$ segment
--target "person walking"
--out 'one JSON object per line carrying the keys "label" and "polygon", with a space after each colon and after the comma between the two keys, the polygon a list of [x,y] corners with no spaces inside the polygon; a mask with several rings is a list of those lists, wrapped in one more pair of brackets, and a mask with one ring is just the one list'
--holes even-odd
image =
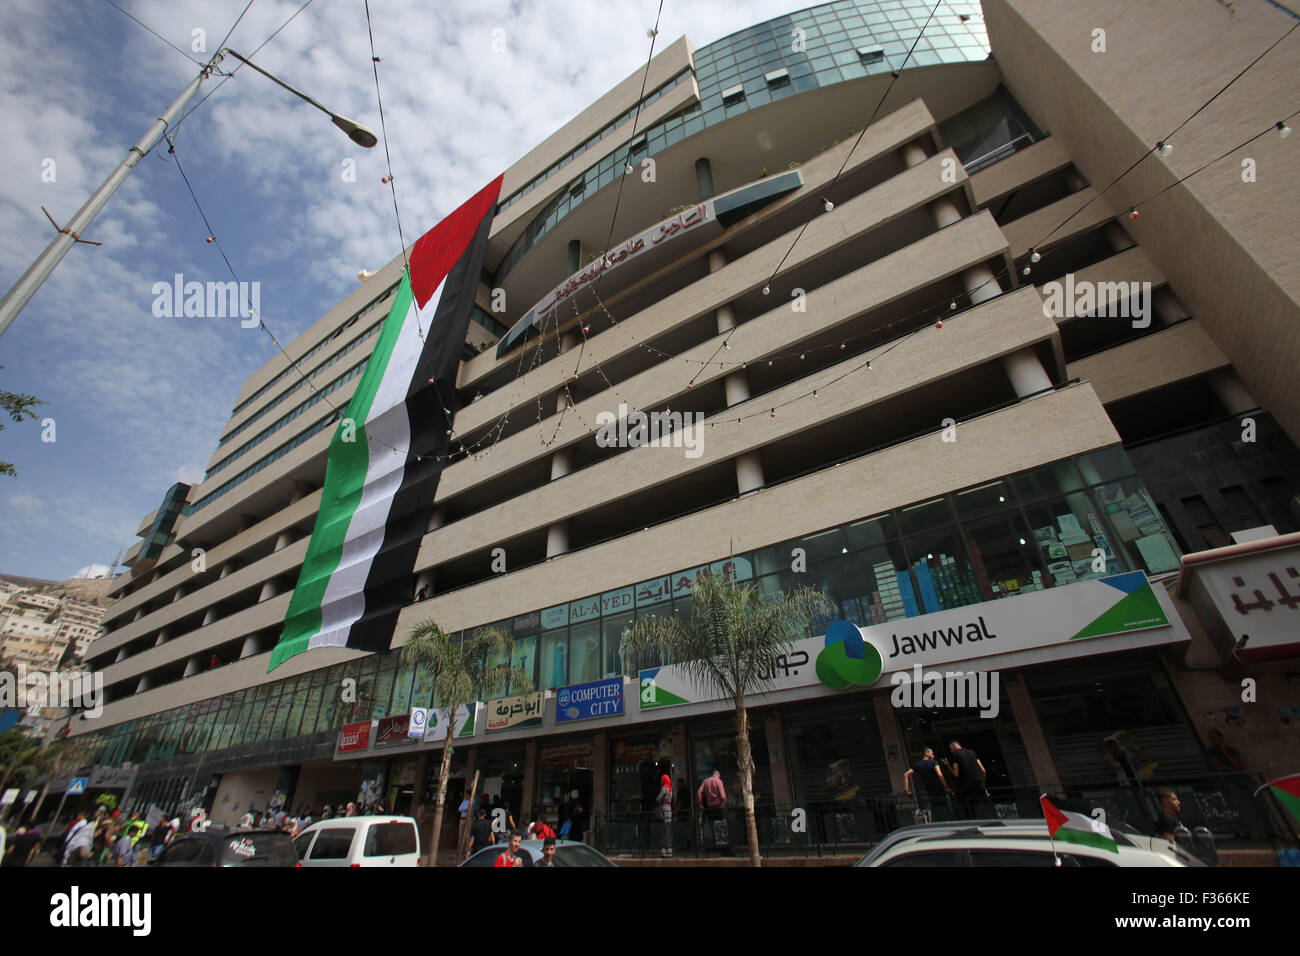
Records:
{"label": "person walking", "polygon": [[1160,812],[1157,819],[1156,830],[1158,835],[1174,843],[1178,843],[1178,837],[1181,833],[1186,840],[1190,840],[1190,832],[1180,819],[1181,803],[1174,790],[1163,788],[1156,792],[1160,803]]}
{"label": "person walking", "polygon": [[663,844],[661,850],[661,855],[666,858],[672,858],[673,787],[669,774],[663,774],[660,781],[661,786],[656,799],[658,820],[663,828]]}
{"label": "person walking", "polygon": [[951,820],[950,787],[931,748],[927,747],[923,750],[922,758],[907,771],[904,778],[906,795],[912,796],[914,789],[918,813],[924,812],[930,815],[931,820]]}
{"label": "person walking", "polygon": [[715,769],[697,790],[697,799],[703,810],[703,814],[707,829],[712,828],[714,846],[725,846],[729,843],[724,815],[727,796],[721,777],[720,770]]}
{"label": "person walking", "polygon": [[77,814],[64,839],[61,863],[65,866],[74,865],[81,866],[92,865],[92,848],[95,831],[94,826],[86,818],[86,812],[82,811]]}
{"label": "person walking", "polygon": [[4,867],[23,867],[27,866],[39,846],[41,835],[39,831],[30,830],[24,826],[18,826],[6,847],[3,861],[0,865]]}
{"label": "person walking", "polygon": [[495,843],[497,839],[487,818],[487,811],[481,806],[476,812],[476,818],[470,829],[471,842],[466,855],[467,859],[475,853]]}
{"label": "person walking", "polygon": [[152,861],[158,857],[167,844],[171,828],[169,822],[163,821],[156,825],[153,832],[150,843],[149,859]]}
{"label": "person walking", "polygon": [[975,751],[962,747],[959,741],[953,740],[949,745],[951,767],[956,783],[956,793],[966,819],[976,819],[983,809],[988,796],[986,788],[987,772]]}

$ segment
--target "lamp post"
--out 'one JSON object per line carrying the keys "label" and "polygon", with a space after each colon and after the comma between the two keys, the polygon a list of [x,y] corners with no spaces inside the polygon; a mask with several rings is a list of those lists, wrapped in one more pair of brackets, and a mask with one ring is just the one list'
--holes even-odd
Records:
{"label": "lamp post", "polygon": [[355,143],[367,148],[375,147],[378,140],[371,130],[329,110],[310,97],[259,67],[229,47],[219,51],[153,125],[64,227],[0,301],[0,336],[5,331],[81,235],[90,225],[135,166],[154,146],[185,108],[198,90],[204,79],[208,78],[227,53],[329,115],[333,123],[348,134]]}

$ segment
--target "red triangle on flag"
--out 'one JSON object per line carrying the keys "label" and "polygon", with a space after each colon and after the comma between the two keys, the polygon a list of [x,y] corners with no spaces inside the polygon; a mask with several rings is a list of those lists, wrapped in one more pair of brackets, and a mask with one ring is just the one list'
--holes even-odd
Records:
{"label": "red triangle on flag", "polygon": [[1049,801],[1046,795],[1040,796],[1040,802],[1049,830],[1049,836],[1054,836],[1061,826],[1065,824],[1068,818]]}

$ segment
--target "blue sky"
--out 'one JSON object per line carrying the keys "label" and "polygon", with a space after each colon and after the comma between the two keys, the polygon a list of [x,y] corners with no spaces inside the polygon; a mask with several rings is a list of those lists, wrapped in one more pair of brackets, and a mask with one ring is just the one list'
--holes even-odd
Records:
{"label": "blue sky", "polygon": [[[174,481],[199,481],[243,380],[276,354],[267,334],[232,319],[155,318],[153,283],[231,279],[175,168],[161,149],[144,158],[85,236],[105,245],[75,247],[0,340],[0,389],[44,398],[40,416],[54,420],[54,442],[44,442],[40,423],[8,424],[0,436],[0,459],[15,463],[19,478],[0,478],[0,572],[62,580],[89,563],[110,564]],[[380,79],[402,224],[408,244],[610,87],[644,65],[658,2],[578,0],[528,3],[371,0]],[[283,344],[290,342],[356,286],[359,269],[376,270],[400,252],[383,151],[357,148],[321,114],[250,70],[242,69],[179,127],[176,151],[240,280],[260,283],[262,316]],[[40,207],[64,223],[195,74],[198,67],[103,0],[10,0],[0,48],[0,122],[7,133],[0,157],[0,287],[9,287],[54,234]],[[256,56],[256,62],[338,112],[380,130],[363,0],[315,0]],[[206,61],[245,6],[246,0],[118,0],[119,5],[196,59]],[[686,33],[697,48],[740,28],[810,4],[779,0],[739,3],[665,0],[656,52]],[[254,0],[227,44],[247,56],[300,7],[302,0]],[[505,53],[492,53],[494,30],[504,31]],[[341,175],[347,158],[355,160],[355,182]]]}

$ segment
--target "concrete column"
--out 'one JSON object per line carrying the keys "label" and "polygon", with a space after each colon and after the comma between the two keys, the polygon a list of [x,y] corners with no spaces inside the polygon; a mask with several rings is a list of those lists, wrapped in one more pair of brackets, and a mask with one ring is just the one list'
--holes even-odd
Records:
{"label": "concrete column", "polygon": [[278,551],[288,546],[293,540],[293,533],[292,529],[288,529],[277,536],[274,546],[273,551]]}
{"label": "concrete column", "polygon": [[771,710],[766,715],[765,726],[774,802],[777,808],[794,807],[795,800],[790,778],[781,715],[775,710]]}
{"label": "concrete column", "polygon": [[[538,742],[536,738],[530,738],[525,745],[525,767],[523,791],[521,809],[521,818],[516,821],[521,827],[525,825],[523,821],[532,819],[532,811],[535,795],[538,787],[540,762],[538,752]],[[546,821],[554,827],[558,829],[557,821]]]}
{"label": "concrete column", "polygon": [[444,526],[445,522],[445,507],[442,505],[436,505],[433,510],[427,528],[427,532],[432,532]]}
{"label": "concrete column", "polygon": [[716,193],[712,176],[710,160],[706,157],[701,157],[694,162],[700,201],[711,199]]}
{"label": "concrete column", "polygon": [[[872,696],[878,726],[890,776],[892,792],[900,795],[905,793],[905,775],[912,761],[912,755],[904,752],[902,739],[898,729],[895,712],[892,706],[889,693],[879,693]],[[900,756],[897,760],[888,760],[891,745]],[[905,822],[900,815],[900,823]]]}
{"label": "concrete column", "polygon": [[152,685],[151,676],[147,673],[142,675],[137,685],[135,693],[139,694],[149,690]]}
{"label": "concrete column", "polygon": [[939,230],[963,219],[962,215],[951,199],[944,197],[931,203],[929,209],[934,220]]}
{"label": "concrete column", "polygon": [[132,619],[132,623],[141,619],[145,616],[146,612],[143,605],[137,609]]}
{"label": "concrete column", "polygon": [[126,646],[122,646],[118,651],[113,663],[121,662],[127,658],[127,651]]}
{"label": "concrete column", "polygon": [[194,656],[188,660],[186,668],[184,672],[183,677],[187,678],[199,672],[201,666],[198,657]]}
{"label": "concrete column", "polygon": [[1073,166],[1067,167],[1064,178],[1066,185],[1072,192],[1076,192],[1084,188],[1088,185],[1086,181]]}
{"label": "concrete column", "polygon": [[710,273],[716,272],[725,267],[728,261],[725,252],[720,248],[715,248],[709,252],[708,259],[708,264]]}
{"label": "concrete column", "polygon": [[593,773],[592,806],[588,808],[591,812],[589,823],[594,827],[596,820],[595,814],[604,814],[608,809],[609,769],[608,763],[609,753],[608,732],[603,730],[593,734],[593,744],[592,765]]}
{"label": "concrete column", "polygon": [[996,297],[1001,294],[1001,287],[992,270],[987,264],[980,264],[963,272],[961,279],[973,306]]}
{"label": "concrete column", "polygon": [[1023,398],[1051,387],[1051,381],[1034,351],[1030,347],[1017,352],[1003,356],[1001,361],[1019,398]]}
{"label": "concrete column", "polygon": [[171,599],[169,603],[174,603],[182,598],[186,592],[183,586],[178,586],[175,590],[172,595]]}
{"label": "concrete column", "polygon": [[570,241],[568,245],[567,264],[569,274],[576,273],[581,267],[581,258],[582,246],[580,240],[575,239]]}
{"label": "concrete column", "polygon": [[569,538],[568,533],[569,529],[568,520],[551,525],[548,529],[546,557],[550,558],[567,553],[569,549]]}
{"label": "concrete column", "polygon": [[242,644],[239,656],[240,660],[256,655],[262,651],[261,643],[256,633],[247,636]]}
{"label": "concrete column", "polygon": [[902,147],[901,152],[902,159],[909,168],[918,165],[926,160],[928,157],[924,148],[919,140],[908,143]]}
{"label": "concrete column", "polygon": [[206,609],[201,626],[206,626],[213,622],[217,617],[217,609],[215,605]]}
{"label": "concrete column", "polygon": [[751,394],[746,372],[742,370],[727,375],[724,379],[724,386],[727,405],[732,406],[749,399]]}
{"label": "concrete column", "polygon": [[278,583],[274,578],[265,582],[260,592],[258,600],[260,602],[267,600],[277,595],[280,591]]}
{"label": "concrete column", "polygon": [[1261,407],[1232,367],[1212,371],[1205,378],[1229,413],[1236,414]]}
{"label": "concrete column", "polygon": [[166,641],[170,639],[170,628],[161,628],[155,643],[155,647],[162,646]]}
{"label": "concrete column", "polygon": [[234,561],[228,561],[222,565],[219,572],[218,580],[223,579],[238,569]]}
{"label": "concrete column", "polygon": [[414,595],[418,595],[422,588],[427,589],[426,592],[431,598],[435,579],[435,573],[433,569],[428,569],[419,573],[416,578]]}
{"label": "concrete column", "polygon": [[313,489],[309,482],[299,481],[295,481],[292,490],[289,503],[293,504],[310,494]]}
{"label": "concrete column", "polygon": [[578,346],[582,340],[579,335],[575,330],[570,330],[562,333],[560,340],[560,350],[562,354]]}
{"label": "concrete column", "polygon": [[1035,785],[1042,788],[1060,783],[1060,777],[1022,675],[1014,673],[1006,677],[1005,683],[1008,699],[1016,719],[1035,778]]}
{"label": "concrete column", "polygon": [[765,482],[760,455],[756,451],[743,454],[735,459],[738,493],[742,495],[764,487]]}
{"label": "concrete column", "polygon": [[562,448],[553,453],[551,465],[551,480],[553,481],[564,476],[571,472],[572,458],[572,450],[569,448]]}

